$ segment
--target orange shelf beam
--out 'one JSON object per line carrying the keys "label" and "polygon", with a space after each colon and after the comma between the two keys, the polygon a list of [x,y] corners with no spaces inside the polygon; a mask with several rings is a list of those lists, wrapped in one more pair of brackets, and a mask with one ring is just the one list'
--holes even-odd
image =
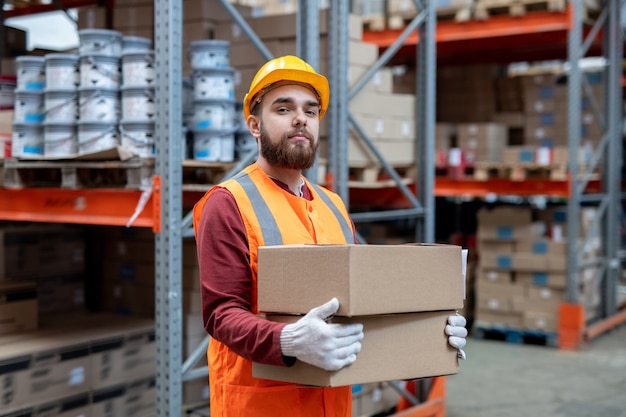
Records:
{"label": "orange shelf beam", "polygon": [[507,179],[491,179],[488,181],[481,181],[470,179],[456,179],[445,177],[436,177],[434,194],[439,197],[450,196],[459,196],[482,197],[490,195],[513,195],[526,196],[541,195],[566,198],[569,194],[569,181],[564,181],[536,180],[532,179],[521,181],[514,181]]}
{"label": "orange shelf beam", "polygon": [[[0,220],[69,223],[108,225],[125,226],[137,208],[142,192],[138,190],[104,189],[81,189],[77,190],[40,188],[18,189],[12,189],[0,188]],[[152,196],[131,226],[138,227],[154,227],[153,206]]]}

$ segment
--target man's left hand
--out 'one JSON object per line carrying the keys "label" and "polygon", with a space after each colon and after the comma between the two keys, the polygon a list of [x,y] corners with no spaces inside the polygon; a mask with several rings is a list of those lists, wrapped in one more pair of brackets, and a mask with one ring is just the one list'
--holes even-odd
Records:
{"label": "man's left hand", "polygon": [[445,332],[448,336],[448,343],[454,348],[459,350],[459,358],[465,359],[465,354],[462,349],[466,344],[466,340],[468,333],[466,326],[467,323],[465,317],[457,313],[456,315],[452,315],[448,317],[448,323],[445,328]]}

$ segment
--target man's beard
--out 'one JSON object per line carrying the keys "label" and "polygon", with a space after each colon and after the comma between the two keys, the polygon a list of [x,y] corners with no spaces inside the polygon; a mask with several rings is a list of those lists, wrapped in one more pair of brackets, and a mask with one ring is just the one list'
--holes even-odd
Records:
{"label": "man's beard", "polygon": [[314,163],[318,146],[309,132],[305,130],[301,133],[307,137],[309,146],[302,142],[291,143],[289,137],[294,135],[298,131],[292,131],[284,134],[279,143],[273,143],[270,139],[265,129],[261,127],[260,137],[261,147],[260,151],[262,156],[267,160],[270,165],[280,168],[296,169],[301,170],[310,168]]}

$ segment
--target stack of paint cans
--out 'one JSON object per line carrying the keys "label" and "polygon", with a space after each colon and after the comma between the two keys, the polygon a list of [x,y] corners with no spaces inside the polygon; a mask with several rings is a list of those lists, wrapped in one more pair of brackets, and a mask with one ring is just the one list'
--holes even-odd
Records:
{"label": "stack of paint cans", "polygon": [[151,47],[150,39],[137,37],[125,36],[123,40],[122,64],[121,111],[120,129],[121,145],[127,150],[142,158],[150,158],[155,156],[154,136],[155,122],[155,54]]}
{"label": "stack of paint cans", "polygon": [[44,57],[34,56],[18,56],[16,60],[17,71],[16,76],[16,88],[14,92],[14,109],[12,143],[12,156],[17,157],[39,156],[43,155],[43,132],[44,110],[45,66]]}
{"label": "stack of paint cans", "polygon": [[79,70],[78,66],[79,58],[77,54],[50,53],[45,55],[45,87],[44,94],[44,155],[54,157],[68,157],[77,153],[78,147],[77,127],[78,103],[78,94],[77,89],[79,82]]}
{"label": "stack of paint cans", "polygon": [[118,127],[120,108],[121,65],[122,45],[122,34],[117,31],[105,29],[83,29],[78,31],[79,37],[79,58],[78,115],[78,154],[97,152],[117,147],[119,143]]}
{"label": "stack of paint cans", "polygon": [[236,111],[237,117],[236,121],[235,142],[235,153],[237,159],[242,159],[251,153],[257,151],[257,143],[256,138],[252,135],[247,126],[243,110],[243,102],[238,102],[236,106]]}
{"label": "stack of paint cans", "polygon": [[190,124],[193,140],[193,159],[208,161],[231,162],[235,159],[235,127],[234,68],[230,68],[230,43],[225,40],[198,40],[190,43],[190,58],[192,71],[191,78],[193,86],[193,112]]}

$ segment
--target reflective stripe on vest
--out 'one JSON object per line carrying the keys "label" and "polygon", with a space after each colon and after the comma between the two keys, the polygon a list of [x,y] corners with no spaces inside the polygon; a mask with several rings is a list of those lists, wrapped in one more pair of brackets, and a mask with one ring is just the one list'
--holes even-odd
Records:
{"label": "reflective stripe on vest", "polygon": [[[282,236],[275,219],[265,201],[258,190],[258,189],[247,173],[241,172],[232,179],[239,183],[248,196],[260,225],[265,245],[270,246],[283,244]],[[330,199],[320,187],[315,184],[310,183],[320,197],[331,210],[334,214],[340,224],[343,233],[347,243],[354,242],[354,236],[351,227],[332,200]]]}
{"label": "reflective stripe on vest", "polygon": [[349,225],[345,218],[337,207],[321,188],[317,184],[311,183],[312,187],[315,189],[322,199],[335,215],[339,222],[347,243],[354,243],[354,236],[352,230],[351,225]]}
{"label": "reflective stripe on vest", "polygon": [[252,205],[253,209],[261,227],[261,231],[263,236],[263,240],[266,246],[282,245],[283,243],[282,235],[279,229],[275,219],[268,206],[254,183],[246,172],[242,172],[233,178],[237,182],[239,183],[247,195]]}

